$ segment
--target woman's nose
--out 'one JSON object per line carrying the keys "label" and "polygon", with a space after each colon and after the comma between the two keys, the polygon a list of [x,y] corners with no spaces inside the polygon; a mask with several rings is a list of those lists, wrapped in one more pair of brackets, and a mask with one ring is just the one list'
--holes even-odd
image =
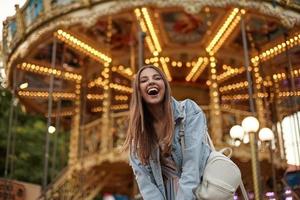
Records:
{"label": "woman's nose", "polygon": [[154,84],[154,80],[153,79],[149,79],[149,85],[153,85]]}

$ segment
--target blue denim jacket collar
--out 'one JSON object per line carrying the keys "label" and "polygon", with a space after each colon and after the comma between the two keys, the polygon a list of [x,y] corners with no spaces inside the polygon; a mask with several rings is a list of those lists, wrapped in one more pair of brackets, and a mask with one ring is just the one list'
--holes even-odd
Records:
{"label": "blue denim jacket collar", "polygon": [[178,122],[176,121],[180,118],[181,120],[183,117],[183,113],[180,112],[180,102],[175,99],[176,98],[171,97],[172,101],[172,106],[173,114],[174,122]]}

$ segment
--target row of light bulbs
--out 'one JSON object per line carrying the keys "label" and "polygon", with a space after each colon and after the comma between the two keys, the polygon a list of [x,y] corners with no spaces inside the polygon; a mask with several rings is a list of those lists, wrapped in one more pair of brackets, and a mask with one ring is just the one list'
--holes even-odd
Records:
{"label": "row of light bulbs", "polygon": [[[49,92],[41,91],[18,91],[18,95],[23,97],[36,98],[34,97],[43,98],[48,98],[49,96]],[[74,99],[76,98],[76,94],[72,93],[62,92],[53,92],[52,94],[53,98],[64,99]]]}
{"label": "row of light bulbs", "polygon": [[[60,112],[55,112],[51,114],[51,117],[54,117],[52,118],[57,117],[63,117],[70,116],[74,115],[74,111],[62,111]],[[45,114],[46,117],[49,117],[47,116],[49,115]]]}
{"label": "row of light bulbs", "polygon": [[210,64],[210,73],[212,85],[211,84],[212,89],[210,91],[210,96],[212,99],[212,107],[214,111],[213,113],[218,116],[221,114],[220,109],[220,107],[218,87],[216,76],[216,61],[215,57],[211,57],[209,58]]}
{"label": "row of light bulbs", "polygon": [[218,41],[217,45],[216,45],[210,53],[211,54],[215,54],[223,44],[233,31],[238,24],[241,19],[241,16],[237,16],[230,25],[228,29],[226,31]]}
{"label": "row of light bulbs", "polygon": [[[206,48],[206,51],[210,53],[212,55],[216,53],[218,49],[219,49],[226,39],[231,33],[240,20],[240,16],[237,14],[241,11],[237,8],[234,8],[226,20],[212,40],[208,45]],[[240,12],[245,13],[245,9]]]}
{"label": "row of light bulbs", "polygon": [[154,44],[155,48],[158,53],[162,51],[161,46],[160,44],[157,36],[152,22],[147,8],[145,7],[144,7],[141,9],[145,20],[148,28],[149,33],[150,31],[151,38]]}
{"label": "row of light bulbs", "polygon": [[114,83],[110,83],[109,86],[110,88],[124,92],[131,93],[133,92],[133,89],[130,87]]}
{"label": "row of light bulbs", "polygon": [[[87,97],[88,100],[103,100],[103,99],[108,97],[108,95],[106,94],[100,95],[102,94],[88,94]],[[124,95],[118,95],[114,96],[114,99],[117,101],[126,101],[130,98],[128,96]]]}
{"label": "row of light bulbs", "polygon": [[28,71],[40,74],[47,75],[51,75],[51,74],[58,78],[61,78],[67,80],[79,82],[81,81],[82,77],[81,75],[75,73],[63,71],[56,69],[50,68],[52,67],[40,66],[40,65],[23,62],[21,65],[18,65],[18,69],[19,68],[22,70]]}
{"label": "row of light bulbs", "polygon": [[124,95],[117,95],[113,98],[117,101],[126,101],[130,98],[128,96]]}
{"label": "row of light bulbs", "polygon": [[235,95],[223,95],[221,98],[222,101],[239,100],[237,101],[241,100],[245,100],[249,99],[249,95],[247,94],[237,94]]}
{"label": "row of light bulbs", "polygon": [[166,75],[168,81],[172,81],[172,78],[168,68],[168,66],[164,58],[162,57],[161,56],[160,61],[162,68]]}
{"label": "row of light bulbs", "polygon": [[104,78],[104,80],[109,80],[110,73],[109,75],[110,70],[108,66],[105,66],[101,73],[101,74]]}
{"label": "row of light bulbs", "polygon": [[103,108],[101,107],[94,107],[96,108],[92,108],[91,111],[92,112],[96,112],[94,113],[98,112],[102,112],[103,110]]}
{"label": "row of light bulbs", "polygon": [[260,63],[257,62],[253,63],[254,72],[255,82],[255,86],[258,91],[261,89],[261,83],[263,80],[261,76],[260,77],[259,68],[259,64]]}
{"label": "row of light bulbs", "polygon": [[220,92],[225,92],[233,90],[238,90],[243,89],[247,87],[248,87],[248,82],[246,81],[242,81],[244,82],[240,82],[224,86],[223,86],[219,88]]}
{"label": "row of light bulbs", "polygon": [[53,34],[58,38],[58,39],[66,43],[72,47],[97,60],[103,63],[108,63],[112,62],[112,59],[108,56],[92,47],[86,43],[67,32],[60,29]]}
{"label": "row of light bulbs", "polygon": [[[223,69],[226,71],[217,76],[217,79],[218,83],[222,82],[236,75],[243,73],[245,70],[245,68],[244,67],[236,68],[232,68],[231,66],[223,65]],[[227,69],[224,69],[225,68]]]}
{"label": "row of light bulbs", "polygon": [[[247,100],[249,99],[249,95],[247,94],[237,94],[235,95],[222,95],[222,98],[221,96],[222,101],[238,100],[239,101]],[[268,93],[258,92],[260,93],[257,93],[257,97],[260,98],[267,98],[269,96]],[[254,99],[255,97],[256,95],[254,95]]]}
{"label": "row of light bulbs", "polygon": [[291,48],[295,46],[300,44],[300,33],[298,33],[296,34],[285,41],[263,52],[259,55],[252,58],[251,57],[251,61],[252,63],[261,61],[265,61],[272,58],[277,55],[285,51],[287,47]]}
{"label": "row of light bulbs", "polygon": [[[138,19],[138,21],[142,31],[145,33],[149,33],[148,32],[147,26],[142,14],[141,10],[138,8],[137,7],[134,11],[137,19]],[[155,47],[154,44],[153,39],[152,39],[150,34],[148,34],[145,36],[145,40],[146,42],[148,47],[152,54],[156,54],[154,55],[158,56],[158,52]]]}
{"label": "row of light bulbs", "polygon": [[257,95],[257,97],[262,98],[266,98],[270,95],[267,93],[259,92]]}
{"label": "row of light bulbs", "polygon": [[[273,79],[276,81],[283,80],[287,79],[286,73],[282,72],[283,73],[278,73],[273,75]],[[294,70],[293,71],[293,76],[295,77],[299,77],[300,75],[300,69],[296,69]]]}
{"label": "row of light bulbs", "polygon": [[141,28],[143,32],[148,33],[145,39],[148,46],[153,55],[156,56],[162,51],[161,46],[160,44],[157,36],[147,8],[146,7],[140,8],[142,9],[136,8],[134,11],[137,18],[139,22]]}
{"label": "row of light bulbs", "polygon": [[121,73],[119,74],[124,75],[130,78],[132,78],[133,74],[133,72],[131,68],[129,67],[125,67],[122,65],[118,65],[120,66],[114,66],[112,67],[112,71],[114,72]]}
{"label": "row of light bulbs", "polygon": [[[114,111],[119,110],[125,110],[129,108],[128,104],[116,104],[118,105],[113,105],[109,108],[112,110],[116,110]],[[103,107],[99,106],[99,107],[92,108],[91,111],[94,112],[102,112],[104,111]]]}
{"label": "row of light bulbs", "polygon": [[300,91],[294,91],[288,92],[290,91],[286,91],[284,92],[279,92],[278,96],[281,97],[287,97],[296,96],[300,96]]}
{"label": "row of light bulbs", "polygon": [[109,83],[109,80],[107,79],[104,80],[100,77],[98,77],[98,78],[92,81],[88,84],[89,89],[90,88],[98,86],[102,87],[106,89],[108,89],[109,86],[110,88],[124,92],[132,93],[133,89],[127,86],[123,85],[122,85],[115,83]]}
{"label": "row of light bulbs", "polygon": [[[155,57],[148,59],[145,60],[146,65],[147,64],[151,64],[156,67],[160,67],[161,65],[161,67],[165,73],[166,76],[168,81],[172,81],[172,78],[170,72],[168,68],[167,62],[169,62],[169,58],[167,57],[161,57],[155,56]],[[160,61],[160,65],[159,63]]]}
{"label": "row of light bulbs", "polygon": [[186,77],[185,80],[189,82],[191,79],[194,83],[195,82],[204,70],[209,62],[208,58],[204,57],[203,59],[203,57],[199,57],[196,63],[193,67],[189,73]]}
{"label": "row of light bulbs", "polygon": [[[300,44],[300,34],[296,34],[296,35],[290,38],[286,41],[274,47],[267,50],[259,55],[252,58],[251,61],[253,63],[254,67],[255,74],[256,80],[255,79],[257,89],[261,88],[260,82],[261,84],[262,81],[265,86],[272,86],[272,84],[269,80],[268,82],[263,81],[259,74],[259,68],[258,63],[260,60],[265,61],[285,51],[286,47],[287,46],[292,47]],[[245,70],[242,66],[241,68],[232,70],[229,71],[229,70],[223,73],[218,76],[218,81],[222,81],[227,79],[228,78],[244,72]],[[282,80],[286,79],[286,74],[284,73],[273,74],[273,78],[276,82],[276,80]],[[297,77],[298,76],[300,75],[300,70],[294,70],[293,74]]]}
{"label": "row of light bulbs", "polygon": [[263,84],[265,87],[269,87],[273,86],[273,82],[270,80],[265,80],[264,82],[263,80]]}
{"label": "row of light bulbs", "polygon": [[[25,88],[19,88],[24,89],[21,91],[18,92],[19,96],[33,98],[48,98],[49,96],[49,92],[45,91],[31,91],[25,90],[27,87]],[[80,86],[78,83],[76,86],[75,95],[74,93],[62,92],[54,92],[52,93],[54,98],[71,99],[79,98],[80,96]],[[88,94],[87,97],[87,99],[92,100],[97,100],[104,99],[100,96],[102,95],[94,94]],[[23,85],[22,83],[21,85]]]}
{"label": "row of light bulbs", "polygon": [[162,58],[164,59],[166,63],[170,63],[172,67],[176,67],[180,68],[185,66],[185,67],[189,68],[194,66],[196,63],[195,61],[189,62],[189,61],[185,63],[181,61],[174,61],[176,60],[171,61],[169,57],[157,57],[158,56],[150,58],[145,59],[145,63],[147,64],[151,64],[159,62],[160,59]]}
{"label": "row of light bulbs", "polygon": [[120,104],[118,105],[112,105],[111,108],[113,110],[124,110],[129,108],[128,104]]}
{"label": "row of light bulbs", "polygon": [[104,99],[104,95],[98,94],[87,94],[87,99],[90,100],[103,100]]}
{"label": "row of light bulbs", "polygon": [[[147,33],[145,40],[153,56],[158,57],[162,50],[160,43],[154,28],[153,23],[151,20],[151,17],[146,7],[142,7],[141,9],[137,8],[134,11],[137,18],[139,22],[141,28],[143,32]],[[158,61],[159,62],[160,62],[163,70],[168,80],[171,81],[172,79],[170,72],[167,65],[167,61],[162,57],[160,57],[153,65],[157,67],[159,67]]]}
{"label": "row of light bulbs", "polygon": [[153,56],[155,57],[145,59],[145,63],[148,64],[155,63],[159,62],[159,61],[161,58],[165,60],[165,62],[168,62],[166,63],[170,62],[170,58],[168,57],[163,57]]}
{"label": "row of light bulbs", "polygon": [[[55,34],[56,37],[61,40],[65,42],[75,48],[90,56],[95,59],[104,63],[104,70],[102,71],[102,75],[105,79],[109,79],[109,75],[108,71],[109,63],[111,63],[112,59],[106,55],[97,50],[86,43],[80,40],[71,34],[64,31],[60,29]],[[116,70],[116,67],[112,67],[112,70],[114,70],[122,75],[125,75],[126,77],[130,76],[129,77],[133,76],[133,71],[129,68],[124,68],[124,66],[118,66]],[[90,87],[92,87],[96,85],[95,83],[90,83]]]}
{"label": "row of light bulbs", "polygon": [[99,77],[94,80],[88,83],[88,88],[93,88],[91,87],[99,86],[103,87],[107,85],[109,82],[108,80],[104,80],[100,77]]}

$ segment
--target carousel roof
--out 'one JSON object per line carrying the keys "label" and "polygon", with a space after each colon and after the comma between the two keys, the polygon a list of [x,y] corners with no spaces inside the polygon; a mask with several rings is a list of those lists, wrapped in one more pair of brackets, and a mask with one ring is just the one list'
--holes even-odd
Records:
{"label": "carousel roof", "polygon": [[[252,1],[242,4],[237,1],[215,3],[210,1],[193,1],[189,4],[175,1],[107,1],[54,1],[45,5],[42,1],[33,1],[29,0],[22,9],[17,7],[17,14],[5,21],[3,38],[10,86],[15,85],[16,94],[29,111],[46,114],[47,110],[51,75],[54,77],[53,90],[53,98],[55,102],[62,101],[53,104],[53,116],[60,115],[66,119],[74,114],[76,100],[84,103],[88,121],[99,117],[104,110],[105,99],[110,99],[109,109],[114,112],[127,110],[132,90],[131,83],[139,61],[138,43],[140,30],[145,33],[144,44],[144,63],[154,65],[163,69],[171,83],[173,95],[180,99],[190,97],[202,105],[209,105],[209,88],[211,83],[209,79],[211,57],[215,58],[216,62],[215,74],[219,88],[221,105],[225,107],[249,111],[248,101],[249,97],[247,90],[249,84],[246,79],[243,44],[240,22],[243,18],[246,26],[246,37],[248,45],[250,64],[252,68],[254,81],[258,79],[261,86],[256,98],[261,98],[267,101],[271,98],[271,91],[276,90],[282,99],[291,96],[299,96],[300,91],[291,91],[288,69],[288,62],[292,64],[296,87],[299,88],[300,62],[300,17],[298,13],[299,1],[287,4],[282,1],[268,1],[260,2]],[[287,101],[281,101],[281,105],[288,109],[289,105]],[[112,90],[108,98],[104,91],[109,88]],[[275,81],[280,87],[274,86]],[[15,70],[16,74],[11,73]]]}

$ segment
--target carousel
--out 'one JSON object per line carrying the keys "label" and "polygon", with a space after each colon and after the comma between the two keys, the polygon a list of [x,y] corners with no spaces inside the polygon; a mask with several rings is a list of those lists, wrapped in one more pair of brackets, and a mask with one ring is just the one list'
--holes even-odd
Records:
{"label": "carousel", "polygon": [[[258,189],[253,178],[258,176],[251,173],[251,148],[245,137],[241,140],[234,139],[229,135],[232,125],[241,124],[244,117],[252,115],[257,117],[261,127],[270,127],[274,132],[273,163],[276,169],[287,168],[287,160],[283,135],[279,123],[287,116],[299,111],[300,79],[300,2],[296,0],[221,0],[217,1],[201,0],[45,0],[28,0],[23,7],[16,6],[16,15],[8,18],[4,23],[3,36],[3,51],[9,87],[28,112],[43,115],[47,118],[48,127],[54,126],[58,118],[65,128],[70,130],[69,150],[68,165],[54,180],[48,181],[48,161],[45,155],[43,189],[42,199],[92,199],[103,193],[123,194],[133,198],[138,192],[126,153],[120,151],[126,132],[129,104],[132,91],[131,83],[138,68],[146,64],[151,64],[162,69],[170,82],[173,96],[180,101],[186,98],[192,99],[203,109],[206,114],[210,134],[217,148],[233,146],[233,160],[241,167],[246,188],[250,192]],[[261,166],[260,173],[262,178],[270,175],[269,154],[264,144],[260,144],[257,157]],[[45,131],[45,154],[49,153],[49,133]]]}

